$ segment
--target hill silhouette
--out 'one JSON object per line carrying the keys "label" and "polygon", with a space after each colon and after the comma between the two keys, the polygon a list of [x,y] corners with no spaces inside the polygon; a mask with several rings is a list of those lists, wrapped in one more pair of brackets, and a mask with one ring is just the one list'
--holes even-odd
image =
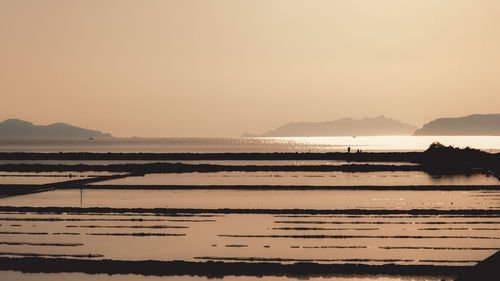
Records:
{"label": "hill silhouette", "polygon": [[494,136],[500,135],[500,114],[489,114],[485,115],[479,114],[464,117],[454,118],[439,118],[424,125],[423,128],[415,131],[414,135],[496,135]]}
{"label": "hill silhouette", "polygon": [[47,126],[35,125],[33,123],[17,119],[8,119],[0,123],[0,137],[82,137],[89,138],[112,137],[109,133],[105,133],[95,130],[91,130],[69,125],[64,123],[55,123]]}
{"label": "hill silhouette", "polygon": [[276,129],[268,131],[261,135],[254,135],[246,133],[241,136],[244,137],[295,137],[318,136],[366,136],[389,135],[411,135],[418,128],[383,116],[379,116],[374,118],[366,118],[358,120],[350,118],[343,118],[332,121],[324,122],[308,122],[288,123]]}

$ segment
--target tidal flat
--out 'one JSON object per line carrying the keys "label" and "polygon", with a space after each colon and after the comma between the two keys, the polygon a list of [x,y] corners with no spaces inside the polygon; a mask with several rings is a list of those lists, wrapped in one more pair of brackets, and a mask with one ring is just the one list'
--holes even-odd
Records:
{"label": "tidal flat", "polygon": [[[500,232],[500,186],[492,156],[484,155],[486,162],[478,162],[468,156],[464,159],[466,166],[438,166],[425,160],[426,154],[412,153],[357,154],[332,154],[328,156],[317,154],[279,154],[278,160],[272,160],[277,154],[242,155],[261,159],[246,163],[241,154],[199,154],[128,156],[110,155],[110,159],[100,159],[103,155],[90,154],[94,160],[81,159],[81,154],[56,154],[56,159],[46,159],[54,154],[31,154],[10,164],[11,153],[2,160],[0,170],[4,170],[0,189],[9,191],[0,200],[0,257],[3,276],[21,274],[24,278],[61,278],[65,276],[77,276],[83,280],[112,280],[119,277],[134,278],[135,274],[155,280],[179,275],[186,280],[196,280],[215,276],[230,280],[249,280],[263,276],[278,280],[290,278],[323,278],[335,280],[431,280],[452,279],[499,250]],[[148,158],[194,158],[182,163],[172,160],[159,165]],[[27,191],[16,194],[10,191],[23,189]]]}

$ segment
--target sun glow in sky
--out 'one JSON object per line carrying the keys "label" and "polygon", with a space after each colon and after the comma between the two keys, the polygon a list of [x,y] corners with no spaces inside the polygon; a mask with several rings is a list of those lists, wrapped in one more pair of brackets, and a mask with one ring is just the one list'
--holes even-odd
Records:
{"label": "sun glow in sky", "polygon": [[166,0],[98,0],[78,1],[56,0],[0,0],[0,119],[19,118],[39,124],[63,122],[113,133],[118,136],[237,136],[244,132],[259,133],[291,121],[326,121],[344,117],[362,118],[383,115],[419,126],[435,118],[461,116],[477,113],[497,113],[500,100],[500,2],[493,0],[464,1],[446,0],[427,1],[415,0],[355,0],[351,1],[269,0],[242,1]]}

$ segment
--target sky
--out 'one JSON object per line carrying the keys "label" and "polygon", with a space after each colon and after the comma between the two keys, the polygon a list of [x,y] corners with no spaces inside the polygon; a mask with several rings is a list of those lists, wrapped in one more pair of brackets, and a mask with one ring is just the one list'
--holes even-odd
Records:
{"label": "sky", "polygon": [[109,132],[116,136],[187,137],[238,136],[245,132],[261,133],[289,122],[306,121],[329,121],[344,117],[361,118],[383,115],[418,126],[440,117],[456,117],[479,113],[500,113],[500,1],[418,0],[210,0],[78,0],[0,0],[0,119],[17,118],[43,125],[58,122]]}

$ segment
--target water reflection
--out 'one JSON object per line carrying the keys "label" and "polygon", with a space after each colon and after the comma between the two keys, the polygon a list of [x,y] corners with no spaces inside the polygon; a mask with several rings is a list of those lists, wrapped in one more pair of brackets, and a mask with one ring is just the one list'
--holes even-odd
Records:
{"label": "water reflection", "polygon": [[445,210],[462,209],[484,209],[500,207],[500,191],[492,192],[487,196],[481,191],[441,191],[387,190],[374,191],[366,190],[136,190],[118,190],[96,189],[83,190],[83,198],[80,189],[73,189],[69,190],[57,190],[15,197],[3,198],[0,202],[1,206],[23,206],[46,207],[52,206],[67,207],[80,207],[81,202],[83,207],[140,208],[206,208],[210,209],[223,208],[274,209],[397,209],[403,210],[416,209],[441,209]]}
{"label": "water reflection", "polygon": [[359,173],[337,172],[223,172],[213,173],[149,174],[142,177],[130,177],[96,183],[96,185],[234,185],[270,185],[295,186],[299,185],[310,186],[361,186],[365,185],[376,186],[389,186],[430,185],[498,185],[500,182],[497,178],[479,174],[468,176],[459,175],[451,176],[431,176],[424,172],[397,172],[379,172]]}
{"label": "water reflection", "polygon": [[203,214],[193,214],[186,216],[179,214],[140,214],[128,212],[111,214],[54,214],[50,213],[36,214],[1,214],[0,221],[2,228],[0,235],[0,256],[7,257],[32,256],[49,257],[63,256],[78,259],[144,260],[227,261],[259,262],[265,261],[291,264],[300,261],[334,264],[358,263],[376,265],[391,263],[404,264],[456,265],[471,265],[485,258],[498,250],[499,232],[490,228],[499,228],[500,221],[499,217],[484,217],[474,218],[462,216],[445,217],[405,216],[378,216],[362,215],[354,217],[348,215],[324,216],[282,217],[266,214],[229,214],[207,217]]}

